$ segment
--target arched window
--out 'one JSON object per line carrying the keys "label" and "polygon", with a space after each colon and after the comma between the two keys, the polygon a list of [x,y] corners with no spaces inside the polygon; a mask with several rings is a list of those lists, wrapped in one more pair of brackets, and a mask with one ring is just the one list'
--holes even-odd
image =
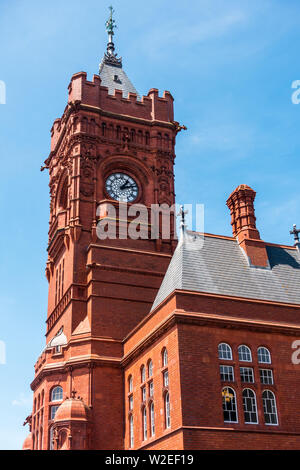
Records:
{"label": "arched window", "polygon": [[150,144],[150,136],[149,132],[146,132],[145,135],[145,143],[148,147]]}
{"label": "arched window", "polygon": [[155,434],[155,421],[154,408],[154,404],[155,403],[151,402],[150,409],[150,422],[151,436],[154,436]]}
{"label": "arched window", "polygon": [[58,402],[63,400],[63,390],[61,386],[57,386],[53,388],[51,394],[51,402]]}
{"label": "arched window", "polygon": [[167,350],[165,347],[162,352],[162,363],[163,367],[166,367],[168,364],[168,355]]}
{"label": "arched window", "polygon": [[129,422],[129,427],[130,443],[130,448],[133,448],[134,446],[134,424],[133,417],[134,416],[130,415]]}
{"label": "arched window", "polygon": [[146,378],[146,374],[145,367],[146,366],[142,365],[141,370],[141,381],[142,383],[145,382]]}
{"label": "arched window", "polygon": [[116,128],[116,136],[117,140],[120,140],[121,138],[121,128],[122,127],[118,126]]}
{"label": "arched window", "polygon": [[153,373],[153,365],[152,360],[149,360],[148,365],[148,378],[152,377]]}
{"label": "arched window", "polygon": [[145,406],[142,411],[143,430],[143,440],[147,440],[147,413],[146,406]]}
{"label": "arched window", "polygon": [[219,359],[226,360],[232,360],[232,352],[231,348],[228,344],[224,343],[221,343],[218,345],[218,349]]}
{"label": "arched window", "polygon": [[224,422],[238,422],[237,408],[235,391],[231,388],[230,387],[226,387],[222,389],[223,408]]}
{"label": "arched window", "polygon": [[278,425],[278,420],[276,402],[275,395],[269,390],[265,390],[262,395],[263,403],[264,414],[265,424],[268,425]]}
{"label": "arched window", "polygon": [[259,347],[258,350],[258,362],[260,363],[271,364],[271,355],[269,350],[265,347]]}
{"label": "arched window", "polygon": [[244,415],[244,419],[246,424],[258,424],[257,413],[256,397],[254,391],[251,389],[244,389],[243,392],[243,401]]}
{"label": "arched window", "polygon": [[106,123],[103,122],[101,126],[102,128],[102,136],[105,136],[106,134]]}
{"label": "arched window", "polygon": [[133,390],[133,380],[131,374],[128,379],[128,390],[130,394]]}
{"label": "arched window", "polygon": [[238,348],[238,351],[239,361],[251,362],[252,361],[252,357],[250,348],[248,346],[244,345],[240,345]]}
{"label": "arched window", "polygon": [[166,428],[170,428],[171,427],[170,412],[170,400],[169,393],[168,391],[165,395],[164,403],[165,411],[165,424]]}

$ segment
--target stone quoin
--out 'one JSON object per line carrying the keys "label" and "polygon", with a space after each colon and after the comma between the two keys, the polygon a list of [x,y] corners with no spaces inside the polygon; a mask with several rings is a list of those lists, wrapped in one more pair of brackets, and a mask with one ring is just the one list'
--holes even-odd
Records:
{"label": "stone quoin", "polygon": [[[192,232],[186,227],[183,209],[179,240],[176,235],[174,219],[170,219],[170,236],[144,239],[117,238],[100,240],[96,233],[99,220],[109,220],[109,204],[116,208],[113,218],[119,230],[125,225],[119,213],[124,198],[131,204],[141,204],[149,210],[153,204],[175,205],[174,170],[176,136],[184,127],[174,120],[173,96],[166,90],[162,95],[153,87],[146,96],[140,96],[124,71],[122,59],[115,54],[114,35],[115,25],[112,11],[107,23],[108,45],[97,75],[89,81],[85,72],[73,74],[68,89],[68,101],[62,117],[55,120],[51,132],[51,151],[42,170],[48,169],[50,181],[50,215],[46,273],[49,284],[48,307],[46,323],[46,345],[35,365],[35,374],[31,387],[34,394],[32,414],[25,419],[31,430],[22,447],[27,450],[94,449],[116,450],[275,449],[298,449],[300,445],[300,366],[291,361],[293,342],[300,338],[300,257],[298,232],[294,226],[295,246],[282,246],[262,241],[256,225],[254,203],[255,191],[242,183],[227,199],[233,231],[233,237]],[[151,234],[151,217],[142,227]]]}

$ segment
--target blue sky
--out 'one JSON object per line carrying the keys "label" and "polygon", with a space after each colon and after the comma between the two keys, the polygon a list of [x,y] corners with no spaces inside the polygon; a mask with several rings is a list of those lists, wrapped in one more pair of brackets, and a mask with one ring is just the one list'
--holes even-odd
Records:
{"label": "blue sky", "polygon": [[[177,203],[205,203],[205,231],[218,234],[231,235],[230,217],[225,201],[233,189],[244,182],[257,190],[256,208],[257,225],[263,239],[273,243],[293,244],[289,231],[294,223],[300,225],[299,202],[299,133],[300,105],[292,104],[292,81],[300,79],[299,60],[300,39],[299,34],[300,3],[296,0],[191,0],[187,5],[178,0],[126,1],[114,0],[118,28],[115,39],[117,51],[123,58],[124,68],[140,94],[146,94],[151,87],[171,91],[175,99],[175,119],[189,128],[178,136],[175,167]],[[0,366],[1,399],[0,404],[0,449],[20,448],[28,430],[22,427],[23,420],[31,412],[31,395],[29,385],[33,377],[33,366],[44,345],[47,293],[45,270],[49,204],[48,174],[38,171],[49,153],[51,125],[62,113],[67,101],[67,88],[71,75],[84,69],[90,78],[96,73],[107,43],[104,24],[107,18],[109,1],[55,0],[48,2],[33,0],[0,0],[0,79],[6,83],[7,103],[0,106],[0,140],[1,170],[0,205],[2,217],[0,260],[0,340],[5,341],[7,350],[7,364]]]}

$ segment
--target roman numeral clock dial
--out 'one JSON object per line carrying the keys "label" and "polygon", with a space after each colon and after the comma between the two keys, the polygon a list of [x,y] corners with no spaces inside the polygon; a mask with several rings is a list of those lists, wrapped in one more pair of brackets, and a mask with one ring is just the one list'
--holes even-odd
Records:
{"label": "roman numeral clock dial", "polygon": [[115,200],[126,202],[132,202],[137,199],[139,191],[138,185],[134,179],[128,175],[124,173],[112,173],[106,180],[106,185],[105,183],[106,190],[110,197]]}

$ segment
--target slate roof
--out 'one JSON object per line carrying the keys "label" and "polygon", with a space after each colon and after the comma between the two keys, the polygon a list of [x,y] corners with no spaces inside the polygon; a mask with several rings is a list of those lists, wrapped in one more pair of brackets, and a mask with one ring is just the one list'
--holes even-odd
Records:
{"label": "slate roof", "polygon": [[175,290],[183,290],[263,300],[300,305],[300,252],[296,249],[274,245],[267,245],[266,247],[269,259],[270,269],[257,268],[249,266],[245,256],[235,239],[229,239],[208,235],[202,236],[193,232],[185,232],[178,244],[152,307],[152,311],[169,295]]}
{"label": "slate roof", "polygon": [[[128,77],[122,67],[117,67],[113,65],[105,63],[105,60],[103,60],[100,66],[99,72],[101,80],[101,85],[107,87],[109,95],[114,95],[114,89],[123,90],[123,97],[127,99],[129,92],[137,94],[139,100],[140,100],[140,96]],[[115,76],[119,77],[115,80]]]}

